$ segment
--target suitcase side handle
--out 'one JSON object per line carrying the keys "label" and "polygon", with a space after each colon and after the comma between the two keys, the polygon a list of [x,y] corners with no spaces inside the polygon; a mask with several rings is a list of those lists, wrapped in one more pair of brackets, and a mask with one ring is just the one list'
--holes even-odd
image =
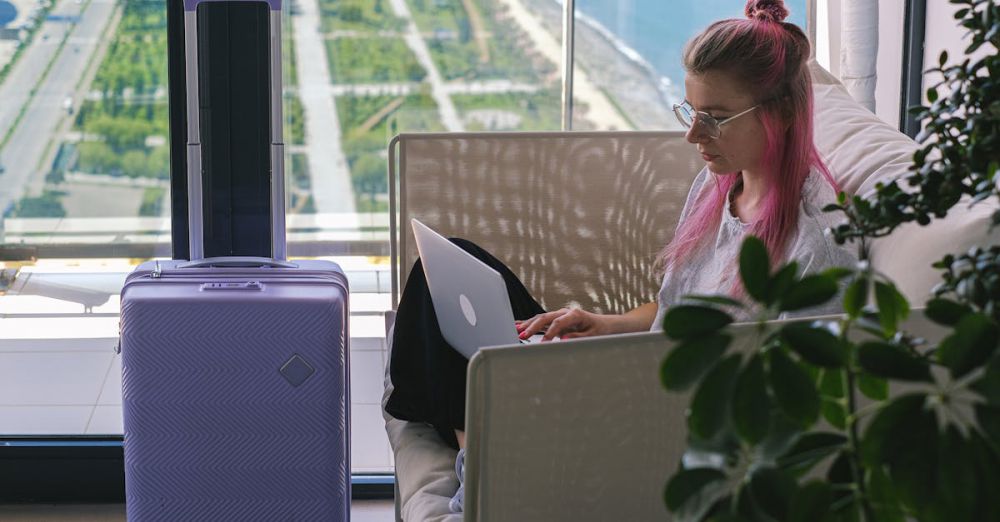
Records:
{"label": "suitcase side handle", "polygon": [[187,262],[177,265],[178,269],[189,268],[226,267],[258,267],[281,268],[298,268],[297,264],[265,257],[243,256],[229,256],[225,257],[219,257],[205,258]]}
{"label": "suitcase side handle", "polygon": [[[234,0],[184,0],[184,5],[185,11],[192,11],[196,10],[199,4],[207,2],[234,1]],[[282,7],[282,0],[235,0],[236,1],[257,1],[267,3],[269,6],[271,11],[280,11]]]}

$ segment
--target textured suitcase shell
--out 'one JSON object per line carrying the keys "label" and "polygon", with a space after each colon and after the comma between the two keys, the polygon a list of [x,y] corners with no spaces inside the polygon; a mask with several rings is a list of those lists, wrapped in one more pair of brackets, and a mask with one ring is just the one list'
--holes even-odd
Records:
{"label": "textured suitcase shell", "polygon": [[121,332],[127,511],[129,520],[195,521],[252,520],[348,520],[350,496],[348,289],[346,279],[337,264],[321,261],[295,261],[299,268],[175,268],[184,261],[146,262],[130,275],[122,292]]}
{"label": "textured suitcase shell", "polygon": [[[268,3],[270,24],[271,166],[271,233],[273,258],[220,258],[193,264],[183,261],[144,262],[128,278],[122,292],[120,345],[122,361],[126,513],[129,520],[198,521],[349,520],[350,496],[348,284],[338,265],[320,260],[285,263],[284,188],[281,100],[281,0],[256,0]],[[202,172],[198,83],[197,6],[209,0],[184,0],[187,107],[188,229],[190,257],[198,261],[203,257]]]}

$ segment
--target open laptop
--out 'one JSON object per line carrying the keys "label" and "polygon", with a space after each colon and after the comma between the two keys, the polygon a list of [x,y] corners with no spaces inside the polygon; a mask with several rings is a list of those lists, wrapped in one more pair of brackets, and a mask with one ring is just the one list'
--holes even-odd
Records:
{"label": "open laptop", "polygon": [[440,328],[445,339],[450,345],[470,360],[481,347],[541,341],[542,334],[533,335],[529,340],[520,341],[505,283],[501,274],[417,220],[412,218],[411,222],[418,250]]}

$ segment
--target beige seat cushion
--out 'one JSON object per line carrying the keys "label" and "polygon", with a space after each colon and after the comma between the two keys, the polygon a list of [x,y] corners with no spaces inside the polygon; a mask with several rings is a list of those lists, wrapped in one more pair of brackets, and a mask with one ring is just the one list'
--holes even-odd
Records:
{"label": "beige seat cushion", "polygon": [[[390,445],[393,450],[396,480],[396,510],[398,519],[410,521],[460,522],[463,515],[450,513],[449,502],[459,486],[454,467],[457,452],[445,444],[433,428],[425,424],[395,419],[383,409],[393,389],[387,363],[384,373],[384,394],[382,400],[382,412]],[[392,349],[391,343],[395,312],[388,312],[386,318],[389,347],[388,362]]]}
{"label": "beige seat cushion", "polygon": [[399,509],[403,520],[447,522],[460,522],[463,515],[451,513],[449,509],[449,501],[459,487],[454,468],[456,452],[443,443],[432,427],[419,423],[402,421],[388,417],[386,427],[390,442],[394,449],[396,474],[400,505]]}

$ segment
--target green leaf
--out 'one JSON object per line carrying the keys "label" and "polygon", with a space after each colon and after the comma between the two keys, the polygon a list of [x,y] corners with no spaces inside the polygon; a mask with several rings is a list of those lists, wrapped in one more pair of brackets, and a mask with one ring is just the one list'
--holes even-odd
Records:
{"label": "green leaf", "polygon": [[978,496],[975,464],[978,457],[971,452],[971,445],[961,434],[955,425],[948,425],[940,436],[940,444],[936,449],[939,455],[935,484],[930,484],[934,494],[932,498],[923,498],[926,502],[923,510],[940,513],[942,517],[951,520],[978,520],[974,513],[974,507]]}
{"label": "green leaf", "polygon": [[661,367],[661,382],[666,389],[674,391],[682,391],[686,389],[704,375],[708,370],[725,352],[732,340],[732,336],[725,334],[714,334],[709,336],[694,338],[685,341],[671,351],[664,361]]}
{"label": "green leaf", "polygon": [[[910,394],[896,398],[881,409],[866,429],[861,441],[861,455],[868,466],[876,466],[901,456],[899,444],[910,437],[906,432],[927,411],[925,407],[927,397],[923,394]],[[936,422],[932,416],[931,421]]]}
{"label": "green leaf", "polygon": [[780,335],[787,345],[806,361],[818,366],[830,368],[842,367],[847,359],[843,344],[839,338],[824,328],[802,323],[791,323],[782,328]]}
{"label": "green leaf", "polygon": [[844,386],[844,374],[843,370],[834,370],[829,369],[824,370],[820,378],[820,392],[825,397],[840,399],[846,397]]}
{"label": "green leaf", "polygon": [[821,413],[824,419],[832,426],[839,429],[846,429],[847,423],[847,417],[846,408],[838,402],[830,400],[824,398],[821,405]]}
{"label": "green leaf", "polygon": [[[987,492],[1000,491],[1000,453],[995,450],[997,437],[989,440],[977,433],[972,433],[969,441],[969,445],[978,457],[976,464],[977,477],[976,482],[979,486],[980,491]],[[981,495],[978,503],[980,520],[1000,520],[1000,504],[995,495]]]}
{"label": "green leaf", "polygon": [[790,522],[814,522],[823,520],[829,509],[832,497],[831,487],[827,484],[819,481],[811,481],[802,486],[793,498],[790,506],[788,520]]}
{"label": "green leaf", "polygon": [[665,490],[664,497],[667,507],[673,512],[682,507],[686,502],[694,497],[708,485],[714,482],[725,480],[725,475],[722,471],[712,468],[697,468],[684,470],[674,475],[669,481]]}
{"label": "green leaf", "polygon": [[747,236],[742,245],[739,258],[740,275],[747,292],[754,300],[767,304],[767,294],[770,270],[770,263],[766,247],[763,241],[754,236]]}
{"label": "green leaf", "polygon": [[858,387],[862,394],[871,399],[876,400],[886,400],[888,397],[888,382],[884,379],[872,376],[861,372],[858,379]]}
{"label": "green leaf", "polygon": [[837,370],[827,369],[822,372],[820,380],[821,404],[821,413],[824,419],[833,426],[839,429],[846,429],[846,424],[847,412],[842,400],[845,396],[843,370]]}
{"label": "green leaf", "polygon": [[785,416],[772,409],[767,436],[754,448],[751,459],[756,462],[774,462],[781,456],[787,453],[796,442],[801,434],[801,428]]}
{"label": "green leaf", "polygon": [[820,272],[820,274],[825,276],[830,277],[838,281],[848,277],[856,273],[851,269],[843,267],[831,267]]}
{"label": "green leaf", "polygon": [[863,460],[868,466],[885,465],[904,504],[909,504],[919,510],[938,494],[936,481],[940,468],[938,452],[928,448],[939,448],[939,431],[936,416],[926,405],[926,394],[912,394],[900,397],[892,401],[875,416],[862,437],[860,451]]}
{"label": "green leaf", "polygon": [[771,404],[766,390],[762,357],[758,354],[754,354],[739,374],[734,392],[732,406],[732,416],[737,434],[745,440],[753,444],[757,444],[767,435],[770,419]]}
{"label": "green leaf", "polygon": [[788,475],[774,468],[760,468],[753,472],[748,489],[753,497],[755,507],[775,520],[787,520],[788,510],[797,488],[793,479]]}
{"label": "green leaf", "polygon": [[698,386],[691,403],[688,424],[691,432],[702,439],[711,439],[723,426],[728,415],[729,405],[739,369],[740,363],[740,354],[732,354],[716,364]]}
{"label": "green leaf", "polygon": [[989,404],[996,406],[1000,406],[1000,357],[994,356],[987,368],[982,376],[969,386],[984,397]]}
{"label": "green leaf", "polygon": [[942,341],[937,352],[938,360],[948,367],[954,377],[958,378],[966,374],[973,369],[982,365],[991,357],[995,350],[1000,336],[997,326],[989,317],[979,313],[967,315],[961,318],[955,327],[955,332]]}
{"label": "green leaf", "polygon": [[738,308],[743,308],[745,304],[735,299],[721,295],[692,295],[683,296],[685,300],[692,300],[714,305],[727,306]]}
{"label": "green leaf", "polygon": [[834,487],[833,498],[833,504],[842,505],[842,501],[853,496],[852,490],[853,480],[853,474],[851,470],[849,451],[845,450],[838,453],[827,471],[826,478],[828,483]]}
{"label": "green leaf", "polygon": [[799,475],[806,473],[821,461],[845,447],[848,440],[844,435],[828,432],[813,432],[802,435],[791,449],[776,461],[779,466]]}
{"label": "green leaf", "polygon": [[867,304],[869,289],[869,279],[862,275],[857,278],[846,288],[844,296],[844,308],[848,315],[853,318],[858,316],[861,312],[862,308]]}
{"label": "green leaf", "polygon": [[927,362],[919,359],[903,348],[885,342],[869,341],[860,345],[858,349],[858,362],[863,369],[874,376],[899,380],[933,382]]}
{"label": "green leaf", "polygon": [[977,404],[974,408],[977,423],[988,438],[996,444],[1000,442],[1000,407],[986,404]]}
{"label": "green leaf", "polygon": [[889,284],[882,282],[875,282],[875,291],[876,303],[879,309],[879,320],[884,333],[887,337],[892,335],[896,332],[899,321],[905,319],[909,312],[909,306],[906,300],[894,285]]}
{"label": "green leaf", "polygon": [[770,304],[780,301],[795,282],[796,276],[798,272],[798,263],[793,260],[781,268],[771,277],[768,292],[767,303]]}
{"label": "green leaf", "polygon": [[820,274],[814,274],[803,278],[789,288],[780,302],[779,309],[783,311],[793,311],[823,304],[836,295],[838,288],[836,280],[828,275]]}
{"label": "green leaf", "polygon": [[936,298],[927,302],[924,312],[925,316],[936,323],[946,326],[954,326],[963,317],[972,312],[971,308],[965,305],[943,298]]}
{"label": "green leaf", "polygon": [[938,97],[938,93],[936,89],[937,88],[931,88],[927,89],[927,98],[929,102],[933,103],[937,101]]}
{"label": "green leaf", "polygon": [[769,352],[769,370],[770,384],[776,401],[786,415],[802,427],[807,427],[815,423],[818,417],[820,408],[820,398],[815,385],[813,381],[806,372],[780,349],[774,349]]}
{"label": "green leaf", "polygon": [[711,307],[692,305],[678,305],[668,309],[663,322],[664,331],[668,337],[681,340],[713,333],[732,323],[733,319],[729,314]]}
{"label": "green leaf", "polygon": [[882,465],[869,468],[866,478],[867,489],[871,497],[871,503],[876,515],[875,520],[882,522],[905,522],[905,515],[901,503],[895,493],[891,478],[886,474]]}
{"label": "green leaf", "polygon": [[736,513],[721,513],[714,515],[705,522],[750,522],[752,519],[747,518],[740,514]]}

